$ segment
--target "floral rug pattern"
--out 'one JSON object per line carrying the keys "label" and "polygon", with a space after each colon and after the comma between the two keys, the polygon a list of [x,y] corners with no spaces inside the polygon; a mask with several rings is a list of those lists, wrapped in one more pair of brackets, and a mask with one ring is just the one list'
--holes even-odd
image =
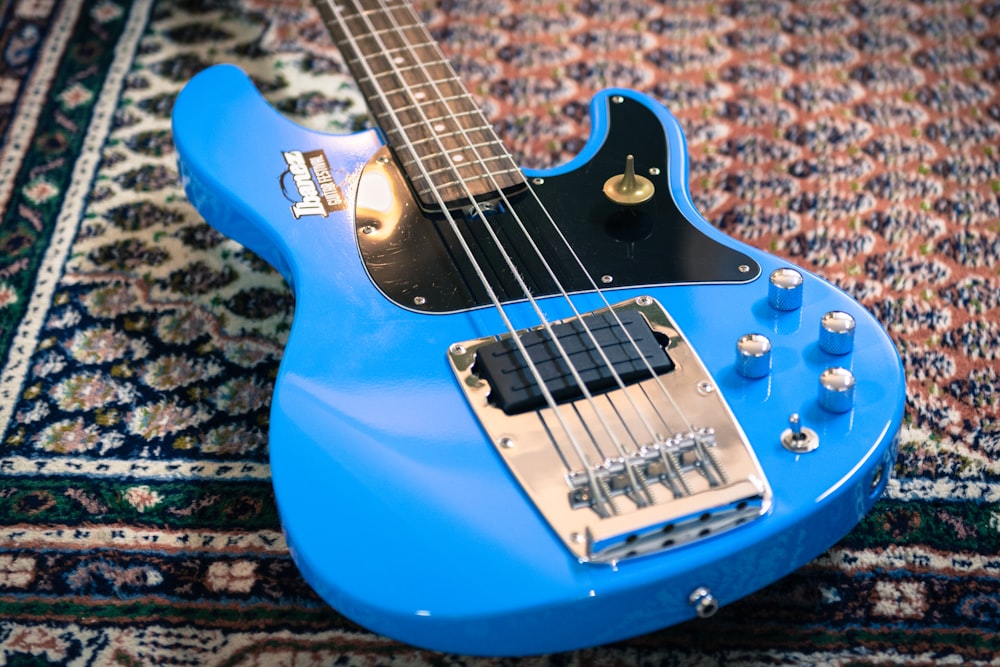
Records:
{"label": "floral rug pattern", "polygon": [[[0,582],[0,663],[12,665],[514,664],[519,660],[474,660],[419,651],[367,633],[324,605],[300,578],[286,551],[269,487],[266,432],[271,389],[294,311],[292,293],[274,270],[203,223],[179,189],[169,121],[173,99],[192,74],[217,61],[242,65],[277,109],[310,127],[341,133],[365,126],[365,108],[314,10],[294,0],[134,1],[16,0],[0,4]],[[589,130],[587,102],[607,85],[639,88],[662,100],[682,121],[690,147],[692,196],[706,218],[734,237],[788,258],[840,285],[874,312],[896,341],[909,377],[906,418],[894,480],[870,517],[822,558],[712,618],[605,647],[523,662],[543,664],[941,664],[994,664],[1000,651],[1000,156],[1000,6],[996,2],[762,3],[469,1],[416,3],[423,16],[509,146],[527,167],[554,166],[579,152]]]}

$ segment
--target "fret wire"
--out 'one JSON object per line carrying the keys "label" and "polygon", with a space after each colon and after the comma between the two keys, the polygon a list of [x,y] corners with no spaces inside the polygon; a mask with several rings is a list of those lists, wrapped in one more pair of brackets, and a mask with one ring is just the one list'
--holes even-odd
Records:
{"label": "fret wire", "polygon": [[[411,84],[393,88],[382,87],[383,93],[388,96],[410,94],[421,95],[424,97],[417,97],[418,104],[422,106],[432,106],[439,102],[457,101],[463,98],[469,98],[468,94],[464,92],[449,95],[430,98],[424,89],[429,88],[433,88],[433,82],[422,82],[415,84]],[[417,105],[403,105],[395,108],[406,108],[406,106],[418,106]],[[443,86],[438,86],[439,89]]]}
{"label": "fret wire", "polygon": [[423,48],[430,49],[437,53],[437,43],[430,41],[420,42],[422,43],[411,44],[407,44],[403,46],[384,49],[380,50],[380,53],[385,54],[412,53],[415,49],[419,49]]}
{"label": "fret wire", "polygon": [[[457,168],[467,168],[480,162],[500,160],[509,158],[505,150],[498,150],[504,147],[501,141],[493,141],[480,144],[463,143],[462,148],[446,149],[446,152],[436,151],[423,156],[415,155],[413,150],[409,147],[402,147],[396,152],[402,156],[409,156],[401,160],[401,165],[410,166],[420,161],[426,162],[431,161],[440,161],[454,162],[448,156],[460,154],[463,148],[475,151],[480,148],[492,147],[494,152],[474,161],[466,162],[458,161],[453,165]],[[436,141],[440,138],[434,137],[430,139]]]}
{"label": "fret wire", "polygon": [[[457,89],[464,90],[464,86],[450,77],[440,78],[424,78],[422,77],[415,80],[411,85],[415,86],[444,85]],[[407,76],[416,72],[420,72],[421,68],[417,66],[409,68],[399,68],[398,70],[402,76],[395,71],[388,71],[375,74],[375,82],[383,78],[387,78],[393,81],[406,80]],[[366,78],[367,82],[371,80]]]}
{"label": "fret wire", "polygon": [[[505,152],[503,145],[499,140],[489,140],[475,143],[467,142],[458,142],[452,147],[445,146],[445,149],[449,155],[455,155],[460,154],[469,149],[490,149],[498,153]],[[450,134],[425,137],[411,142],[415,147],[434,142],[441,142],[447,139],[454,138],[458,134]]]}
{"label": "fret wire", "polygon": [[450,113],[439,118],[428,118],[428,122],[413,122],[400,125],[399,130],[410,134],[423,128],[432,130],[437,133],[458,131],[481,132],[496,135],[492,126],[478,124],[479,115],[477,110],[471,108],[467,111],[463,112]]}
{"label": "fret wire", "polygon": [[[370,9],[360,9],[357,13],[357,15],[371,16],[376,15],[383,15],[389,12],[397,11],[401,11],[408,14],[407,10],[408,6],[404,4],[398,4],[394,5],[390,2],[384,2],[382,8],[376,10]],[[423,25],[414,23],[413,25]]]}
{"label": "fret wire", "polygon": [[[419,109],[432,110],[436,107],[444,111],[445,118],[452,115],[477,116],[483,121],[478,125],[484,129],[493,130],[492,126],[487,123],[474,99],[466,93],[444,97],[427,98],[411,104],[407,99],[406,103],[394,104],[390,110],[379,104],[370,105],[384,113],[390,113],[398,111],[406,111]],[[399,88],[391,90],[382,89],[385,96],[398,97],[403,97],[420,87],[414,86],[408,88]],[[457,111],[452,109],[446,103],[451,103],[465,107]],[[413,124],[407,124],[408,128]]]}
{"label": "fret wire", "polygon": [[[418,188],[418,192],[424,192],[431,191],[432,188],[436,188],[445,190],[450,189],[456,189],[468,183],[470,179],[457,180],[445,181],[441,183],[432,185],[428,184],[422,189]],[[495,171],[491,173],[495,174],[509,173],[512,174],[519,173],[519,170],[511,169],[500,171]],[[485,174],[474,178],[479,179],[485,179],[490,178]],[[422,179],[422,182],[427,182],[427,179]]]}
{"label": "fret wire", "polygon": [[[493,139],[476,143],[457,142],[453,148],[448,149],[449,152],[459,152],[464,148],[480,148],[495,147],[502,148],[503,144],[498,140]],[[442,133],[413,140],[412,145],[417,146],[427,143],[451,139],[463,136],[463,133],[459,131]]]}
{"label": "fret wire", "polygon": [[[398,65],[391,71],[379,72],[375,74],[375,78],[386,76],[395,76],[399,73],[405,75],[414,72],[419,72],[425,67],[432,68],[436,65],[427,65],[423,67],[419,65],[402,66]],[[440,82],[447,82],[457,84],[451,77],[446,77],[441,79],[432,79],[429,81]],[[444,68],[444,63],[439,63],[436,67]],[[366,75],[365,80],[370,80]]]}
{"label": "fret wire", "polygon": [[[368,49],[368,55],[389,54],[411,54],[417,51],[426,51],[432,53],[435,60],[441,60],[440,52],[437,48],[436,42],[430,41],[423,41],[415,43],[407,43],[405,41],[398,45],[391,45],[383,47],[381,45]],[[364,45],[359,42],[359,47]]]}
{"label": "fret wire", "polygon": [[[420,108],[425,109],[433,109],[435,106],[440,107],[444,107],[444,115],[447,116],[452,113],[447,107],[448,102],[470,101],[471,97],[467,94],[462,94],[432,99],[420,100],[415,104],[404,104],[394,105],[393,109],[397,111],[403,111]],[[404,88],[391,90],[383,90],[384,94],[388,96],[397,96],[404,95],[419,87]]]}
{"label": "fret wire", "polygon": [[483,166],[481,163],[505,159],[507,156],[496,155],[492,156],[486,156],[478,158],[476,162],[462,163],[455,163],[442,156],[440,159],[448,164],[445,166],[435,169],[428,170],[427,175],[431,177],[435,177],[441,174],[473,169],[477,169]]}
{"label": "fret wire", "polygon": [[[407,15],[407,7],[403,5],[398,5],[394,7],[390,6],[384,6],[378,9],[366,9],[360,7],[351,14],[342,13],[345,19],[357,21],[364,21],[365,18],[377,20],[371,22],[373,26],[378,20],[392,13],[402,12]],[[423,24],[416,21],[409,20],[405,25],[398,25],[402,28],[407,27],[413,27],[424,28]],[[375,30],[366,28],[365,32],[370,34],[377,31]]]}
{"label": "fret wire", "polygon": [[[390,129],[387,134],[395,133],[399,136],[407,135],[417,139],[429,136],[439,136],[443,133],[459,131],[458,132],[480,133],[495,137],[495,131],[491,126],[479,124],[479,118],[477,114],[468,113],[453,119],[446,109],[436,108],[432,105],[423,105],[419,107],[396,108],[396,116],[405,122],[399,129],[395,128]],[[421,110],[425,117],[418,117]]]}
{"label": "fret wire", "polygon": [[[364,37],[358,44],[371,53],[388,53],[393,54],[403,52],[411,53],[416,49],[427,49],[436,54],[436,49],[430,50],[434,43],[425,41],[414,43],[408,42],[405,36],[394,32],[386,34],[392,34],[397,38],[377,41],[375,35]],[[364,48],[368,46],[364,41],[371,41],[378,44],[376,48]]]}
{"label": "fret wire", "polygon": [[[437,121],[428,113],[428,121],[421,120],[410,123],[409,129],[392,128],[385,133],[390,136],[396,138],[409,137],[416,141],[429,137],[442,137],[450,135],[454,135],[457,139],[461,139],[460,135],[464,132],[469,134],[471,140],[480,141],[483,137],[496,138],[495,133],[491,127],[474,125],[475,119],[453,122],[446,116]],[[417,116],[416,109],[410,109],[405,113],[398,116],[405,121]]]}
{"label": "fret wire", "polygon": [[424,26],[412,23],[405,25],[399,26],[399,29],[393,28],[380,29],[371,31],[369,31],[369,35],[377,35],[381,36],[388,35],[398,35],[400,31],[415,30],[423,30]]}
{"label": "fret wire", "polygon": [[415,76],[419,71],[418,67],[402,70],[403,75],[399,76],[393,70],[374,74],[374,79],[370,77],[358,78],[359,85],[368,84],[378,84],[385,93],[407,92],[420,87],[431,87],[435,86],[451,88],[458,92],[467,94],[463,86],[459,83],[450,78],[419,78]]}
{"label": "fret wire", "polygon": [[[442,118],[441,121],[456,120],[463,118],[473,118],[481,115],[481,111],[477,108],[462,112],[456,112],[451,114],[446,118]],[[411,130],[417,127],[425,127],[427,123],[420,122],[401,125],[400,128],[404,130]],[[482,131],[492,131],[492,127],[481,126]],[[466,131],[472,131],[478,129],[474,127],[467,127]]]}
{"label": "fret wire", "polygon": [[[378,49],[373,52],[360,55],[353,55],[345,56],[345,61],[350,65],[359,65],[363,62],[371,65],[374,58],[382,58],[387,62],[391,62],[387,55],[405,53],[410,54],[414,52],[414,49],[407,47],[400,47],[390,50],[386,50]],[[424,67],[447,68],[447,62],[441,59],[437,50],[432,48],[432,44],[425,44],[423,48],[430,51],[434,56],[433,62],[425,62]],[[369,79],[368,74],[359,74],[357,79]],[[398,68],[401,63],[392,62],[393,68]],[[376,72],[376,76],[383,72]],[[420,65],[413,66],[419,69]]]}
{"label": "fret wire", "polygon": [[[449,77],[442,79],[422,79],[409,83],[409,88],[417,88],[427,86],[442,85],[461,90],[466,94],[465,89],[460,83]],[[407,70],[403,70],[404,77],[399,76],[394,72],[384,72],[375,75],[375,79],[387,78],[395,82],[401,79],[406,79]],[[397,90],[389,90],[384,87],[381,89],[388,93],[397,92]]]}

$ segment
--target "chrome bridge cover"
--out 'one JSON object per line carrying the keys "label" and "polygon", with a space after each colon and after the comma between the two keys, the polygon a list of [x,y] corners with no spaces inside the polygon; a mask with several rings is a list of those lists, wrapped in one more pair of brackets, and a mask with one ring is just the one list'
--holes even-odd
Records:
{"label": "chrome bridge cover", "polygon": [[[511,336],[489,337],[452,344],[448,355],[458,381],[490,439],[537,508],[569,550],[582,561],[611,563],[690,544],[757,519],[770,509],[772,492],[753,450],[702,362],[662,306],[652,298],[642,297],[555,323],[551,326],[600,318],[621,321],[639,314],[673,361],[668,371],[598,392],[510,415],[490,401],[491,385],[476,372],[477,352]],[[537,335],[541,327],[516,333]]]}

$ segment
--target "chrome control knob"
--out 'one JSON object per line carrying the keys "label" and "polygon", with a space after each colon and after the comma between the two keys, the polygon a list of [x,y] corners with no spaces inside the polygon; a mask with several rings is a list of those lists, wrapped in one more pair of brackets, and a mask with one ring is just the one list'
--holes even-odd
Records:
{"label": "chrome control knob", "polygon": [[803,275],[798,271],[791,268],[779,268],[770,274],[768,297],[768,303],[774,309],[782,311],[791,311],[799,309],[802,305]]}
{"label": "chrome control knob", "polygon": [[753,379],[763,378],[768,375],[771,369],[771,343],[767,337],[761,334],[749,333],[740,337],[737,342],[736,372],[744,378]]}
{"label": "chrome control knob", "polygon": [[855,320],[850,314],[840,311],[832,311],[825,314],[821,319],[819,339],[819,347],[826,353],[836,355],[845,355],[853,349],[856,326]]}
{"label": "chrome control knob", "polygon": [[839,367],[827,368],[820,374],[820,381],[819,404],[824,410],[834,413],[842,413],[850,411],[854,407],[855,397],[855,377],[850,370]]}

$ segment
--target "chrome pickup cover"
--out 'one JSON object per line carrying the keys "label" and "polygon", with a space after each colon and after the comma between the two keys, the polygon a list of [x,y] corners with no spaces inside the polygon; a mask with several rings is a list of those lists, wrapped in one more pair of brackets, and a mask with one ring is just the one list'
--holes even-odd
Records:
{"label": "chrome pickup cover", "polygon": [[[702,362],[662,306],[650,297],[641,297],[607,308],[557,322],[553,326],[600,316],[624,319],[639,314],[662,342],[673,364],[670,371],[598,393],[511,415],[490,402],[491,385],[476,373],[476,352],[510,336],[484,338],[452,344],[448,356],[462,389],[494,445],[537,508],[569,550],[583,561],[615,563],[621,560],[683,546],[739,526],[766,514],[771,505],[771,490],[753,450]],[[540,331],[542,327],[518,332],[519,336]]]}

